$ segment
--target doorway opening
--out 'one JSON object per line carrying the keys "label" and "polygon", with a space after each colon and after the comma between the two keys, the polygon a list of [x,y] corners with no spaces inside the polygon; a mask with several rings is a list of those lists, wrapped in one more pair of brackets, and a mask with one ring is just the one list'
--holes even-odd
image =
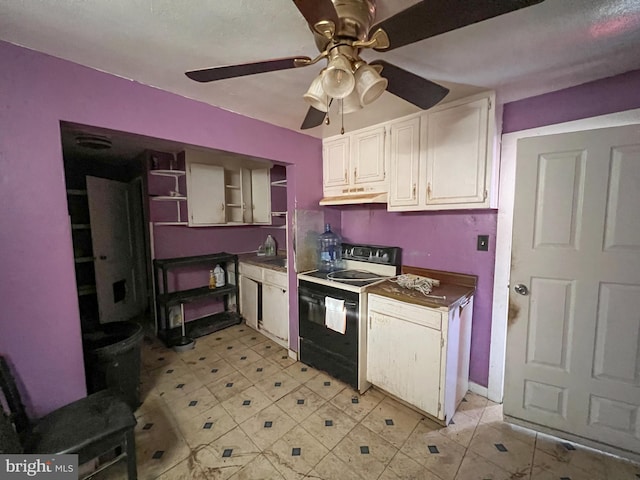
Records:
{"label": "doorway opening", "polygon": [[185,147],[181,144],[133,134],[66,122],[60,125],[69,216],[72,230],[72,237],[81,327],[83,335],[93,332],[103,324],[115,321],[136,320],[150,333],[154,331],[151,265],[151,242],[148,229],[148,210],[145,200],[147,187],[144,154],[150,150],[159,150],[170,153],[178,152]]}

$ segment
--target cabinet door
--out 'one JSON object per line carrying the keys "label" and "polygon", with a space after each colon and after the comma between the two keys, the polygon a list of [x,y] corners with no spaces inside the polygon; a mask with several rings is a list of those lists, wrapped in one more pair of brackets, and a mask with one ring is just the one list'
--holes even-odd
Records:
{"label": "cabinet door", "polygon": [[255,281],[241,274],[240,279],[240,310],[248,326],[258,330],[258,283]]}
{"label": "cabinet door", "polygon": [[487,159],[487,141],[489,98],[484,98],[472,102],[443,109],[427,114],[427,179],[427,205],[448,204],[467,204],[471,207],[484,202],[487,196],[485,180]]}
{"label": "cabinet door", "polygon": [[358,185],[380,182],[384,182],[386,173],[385,164],[385,131],[384,127],[378,127],[373,129],[369,129],[365,131],[353,133],[351,140],[351,184]]}
{"label": "cabinet door", "polygon": [[323,151],[323,184],[324,188],[345,186],[349,184],[349,169],[350,139],[347,135],[342,137],[324,142]]}
{"label": "cabinet door", "polygon": [[390,184],[388,205],[392,211],[396,207],[410,207],[418,205],[418,190],[420,151],[420,118],[416,117],[408,121],[391,124],[390,130]]}
{"label": "cabinet door", "polygon": [[253,205],[252,172],[249,168],[241,168],[241,186],[242,190],[241,201],[242,221],[245,223],[250,223],[254,222],[252,205]]}
{"label": "cabinet door", "polygon": [[286,289],[265,283],[262,287],[262,328],[271,334],[287,343],[288,341],[288,333],[289,329],[288,314],[288,294]]}
{"label": "cabinet door", "polygon": [[189,226],[199,226],[219,224],[223,224],[226,222],[225,205],[225,173],[223,167],[197,163],[190,163],[188,171],[188,200]]}
{"label": "cabinet door", "polygon": [[437,330],[374,311],[369,311],[369,318],[367,365],[367,380],[403,400],[434,416],[439,417],[441,347],[441,332]]}
{"label": "cabinet door", "polygon": [[253,223],[271,224],[271,194],[270,171],[266,169],[252,169],[251,174],[252,202],[251,203]]}
{"label": "cabinet door", "polygon": [[226,219],[226,223],[251,223],[252,218],[250,206],[251,204],[251,171],[247,168],[236,168],[234,169],[225,169],[225,197]]}

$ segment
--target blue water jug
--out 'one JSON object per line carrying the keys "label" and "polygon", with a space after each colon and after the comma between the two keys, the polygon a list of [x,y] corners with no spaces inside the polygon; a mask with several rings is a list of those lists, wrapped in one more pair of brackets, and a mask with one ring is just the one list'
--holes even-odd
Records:
{"label": "blue water jug", "polygon": [[342,255],[342,249],[341,240],[339,236],[331,231],[330,223],[325,225],[325,231],[318,238],[318,269],[322,272],[331,272],[339,269],[340,267]]}

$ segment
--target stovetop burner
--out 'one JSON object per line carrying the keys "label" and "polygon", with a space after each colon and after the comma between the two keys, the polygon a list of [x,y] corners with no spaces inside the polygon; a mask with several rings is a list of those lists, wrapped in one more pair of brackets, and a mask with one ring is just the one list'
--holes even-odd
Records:
{"label": "stovetop burner", "polygon": [[359,287],[365,286],[385,278],[389,276],[383,276],[379,274],[363,270],[349,270],[342,270],[331,272],[325,272],[315,271],[306,273],[305,275],[351,285]]}

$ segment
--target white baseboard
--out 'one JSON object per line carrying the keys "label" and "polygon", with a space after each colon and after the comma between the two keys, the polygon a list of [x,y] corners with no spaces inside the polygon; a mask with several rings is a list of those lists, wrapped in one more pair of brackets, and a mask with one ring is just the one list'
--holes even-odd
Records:
{"label": "white baseboard", "polygon": [[471,381],[469,381],[468,388],[471,392],[484,397],[487,398],[488,396],[488,388]]}

